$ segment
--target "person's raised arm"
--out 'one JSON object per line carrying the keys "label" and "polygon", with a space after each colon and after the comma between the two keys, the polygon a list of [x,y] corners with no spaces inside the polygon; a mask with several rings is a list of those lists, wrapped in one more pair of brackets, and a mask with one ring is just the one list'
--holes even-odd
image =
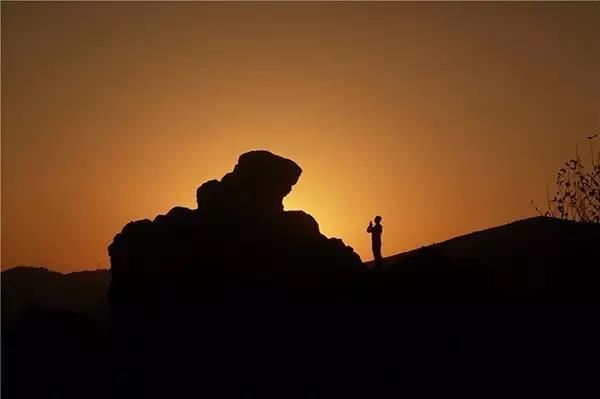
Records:
{"label": "person's raised arm", "polygon": [[372,221],[370,221],[368,226],[367,229],[367,233],[371,233],[373,230],[373,226]]}

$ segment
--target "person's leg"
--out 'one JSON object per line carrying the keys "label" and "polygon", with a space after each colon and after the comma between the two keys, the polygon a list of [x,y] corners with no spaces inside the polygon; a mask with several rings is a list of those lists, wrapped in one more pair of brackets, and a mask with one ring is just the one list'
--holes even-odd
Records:
{"label": "person's leg", "polygon": [[372,247],[373,251],[374,259],[374,268],[377,270],[381,270],[382,268],[381,244],[376,244],[374,243]]}

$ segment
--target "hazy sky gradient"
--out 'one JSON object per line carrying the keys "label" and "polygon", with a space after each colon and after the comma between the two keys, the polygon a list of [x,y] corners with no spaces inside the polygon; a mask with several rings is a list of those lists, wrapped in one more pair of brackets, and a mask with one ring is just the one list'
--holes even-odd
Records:
{"label": "hazy sky gradient", "polygon": [[230,172],[242,151],[264,148],[295,160],[305,171],[285,202],[286,209],[303,209],[314,216],[325,234],[342,238],[366,260],[371,258],[366,225],[375,214],[383,215],[385,256],[475,230],[535,215],[528,200],[542,202],[559,166],[573,153],[576,142],[600,129],[600,3],[332,3],[328,4],[136,3],[2,3],[2,235],[1,268],[24,264],[44,265],[63,271],[109,266],[106,247],[126,222],[165,213],[176,204],[195,208],[195,189],[203,182]]}

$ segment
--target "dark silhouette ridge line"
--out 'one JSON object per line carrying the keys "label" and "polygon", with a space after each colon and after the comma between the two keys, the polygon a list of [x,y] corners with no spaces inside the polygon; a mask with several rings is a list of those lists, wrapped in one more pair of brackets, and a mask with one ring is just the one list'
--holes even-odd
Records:
{"label": "dark silhouette ridge line", "polygon": [[1,273],[12,272],[16,270],[25,270],[23,269],[31,270],[35,270],[44,271],[52,273],[57,273],[64,276],[80,273],[109,272],[110,268],[85,269],[78,270],[65,272],[58,270],[53,269],[43,265],[16,265],[2,270]]}
{"label": "dark silhouette ridge line", "polygon": [[[584,222],[579,222],[568,220],[562,220],[555,218],[544,216],[535,216],[535,217],[520,219],[503,224],[493,226],[488,228],[484,228],[449,238],[442,241],[410,249],[406,251],[397,253],[383,258],[384,261],[393,264],[405,257],[416,253],[424,248],[428,248],[442,246],[456,241],[470,238],[479,234],[509,227],[516,224],[533,222],[541,220],[546,220],[558,223],[581,224],[587,224]],[[15,265],[2,270],[2,274],[24,269],[44,271],[60,274],[64,276],[80,273],[110,271],[110,268],[86,269],[64,272],[42,265]],[[373,264],[373,259],[363,261],[363,265],[370,266]]]}
{"label": "dark silhouette ridge line", "polygon": [[[487,228],[485,228],[449,238],[439,242],[435,242],[431,244],[425,245],[382,258],[386,264],[394,264],[406,257],[414,254],[424,249],[432,248],[436,248],[459,241],[469,239],[481,234],[485,234],[492,233],[518,225],[523,224],[538,223],[542,221],[551,223],[562,224],[589,224],[587,223],[577,222],[569,220],[562,220],[555,218],[543,216],[536,216],[534,217],[521,219]],[[373,264],[373,259],[362,262],[369,267]]]}
{"label": "dark silhouette ridge line", "polygon": [[[492,231],[497,229],[501,229],[521,223],[528,223],[543,220],[547,220],[559,223],[579,224],[586,223],[567,220],[562,220],[555,218],[544,216],[535,216],[535,217],[520,219],[510,222],[476,230],[471,232],[459,235],[434,243],[413,248],[406,251],[397,253],[383,258],[384,261],[393,264],[397,261],[405,257],[413,254],[425,248],[441,246],[459,240],[467,239],[481,233]],[[15,265],[2,270],[1,273],[5,273],[17,270],[27,269],[44,271],[66,275],[89,272],[96,272],[109,271],[111,268],[86,269],[64,272],[42,265]],[[363,261],[363,265],[371,266],[373,263],[373,259]]]}

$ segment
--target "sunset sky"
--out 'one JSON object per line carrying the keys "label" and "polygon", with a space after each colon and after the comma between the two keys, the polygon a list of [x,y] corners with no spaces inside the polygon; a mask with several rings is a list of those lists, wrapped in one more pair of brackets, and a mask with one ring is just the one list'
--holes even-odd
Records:
{"label": "sunset sky", "polygon": [[544,204],[545,190],[564,161],[574,153],[575,145],[600,129],[600,3],[310,3],[12,3],[2,2],[1,115],[1,222],[1,269],[21,265],[44,265],[61,272],[110,266],[106,247],[127,222],[166,213],[173,206],[195,207],[195,190],[203,181],[221,177],[233,168],[240,153],[253,149],[266,149],[297,161],[304,173],[285,202],[286,209],[303,209],[316,218],[324,234],[342,238],[366,260],[372,259],[366,225],[377,214],[383,215],[383,255],[387,256],[472,231],[536,215],[529,200]]}

